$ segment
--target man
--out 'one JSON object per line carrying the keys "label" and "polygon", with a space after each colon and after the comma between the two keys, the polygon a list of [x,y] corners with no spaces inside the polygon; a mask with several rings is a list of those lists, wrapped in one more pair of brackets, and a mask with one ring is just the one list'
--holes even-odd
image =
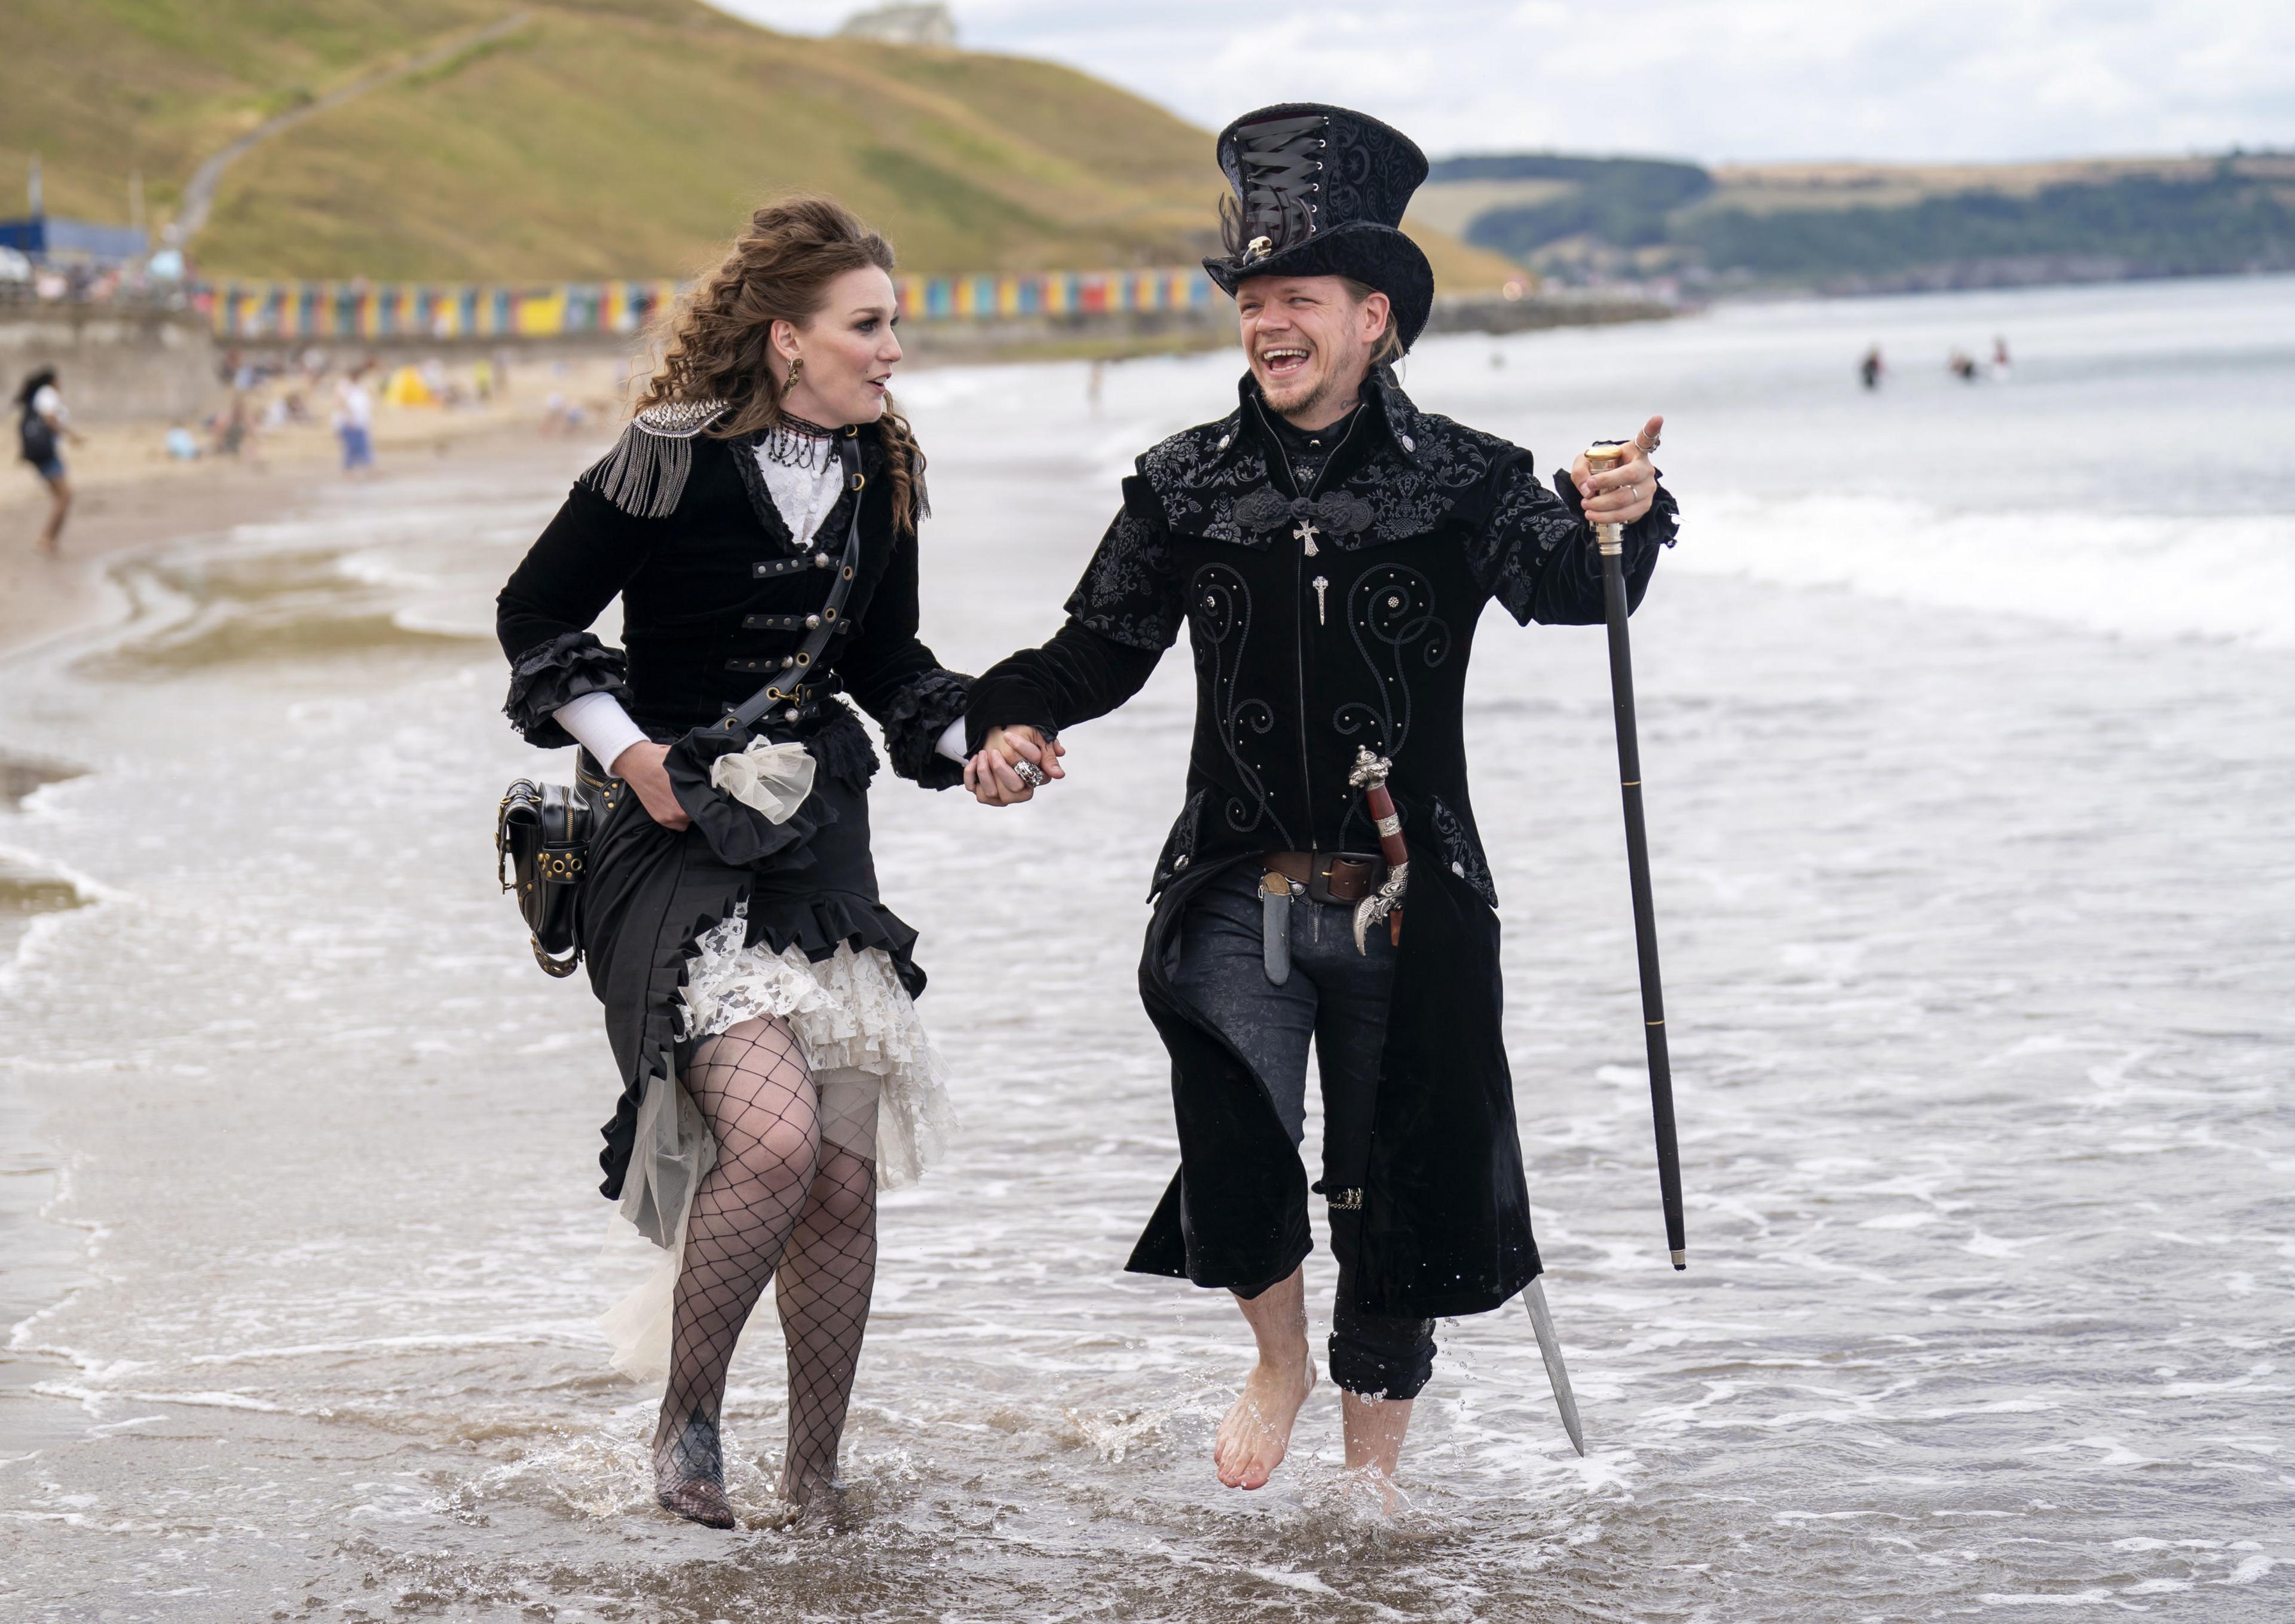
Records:
{"label": "man", "polygon": [[[1306,1342],[1302,1263],[1311,1247],[1301,1144],[1310,1038],[1319,1059],[1325,1114],[1323,1179],[1338,1278],[1327,1362],[1342,1397],[1347,1464],[1391,1482],[1414,1398],[1430,1376],[1434,1318],[1495,1310],[1540,1273],[1500,1030],[1497,904],[1467,796],[1462,733],[1464,677],[1479,613],[1494,596],[1521,622],[1593,623],[1604,617],[1589,521],[1625,523],[1629,595],[1638,602],[1676,511],[1647,461],[1662,420],[1652,417],[1616,471],[1592,476],[1584,459],[1550,492],[1523,450],[1415,408],[1385,365],[1416,340],[1432,309],[1432,268],[1398,224],[1427,167],[1415,144],[1380,122],[1338,108],[1294,104],[1252,112],[1221,133],[1217,151],[1236,198],[1222,212],[1227,252],[1205,267],[1237,300],[1249,371],[1230,416],[1176,436],[1145,454],[1052,641],[1005,660],[980,679],[968,714],[968,784],[984,802],[1009,805],[1062,772],[1055,734],[1124,703],[1188,624],[1199,687],[1186,802],[1156,866],[1140,989],[1171,1057],[1182,1164],[1128,1265],[1232,1291],[1258,1343],[1258,1363],[1218,1432],[1214,1457],[1221,1482],[1251,1489],[1269,1481],[1316,1376]],[[1410,858],[1399,918],[1354,919],[1388,878],[1360,751],[1386,771]]]}

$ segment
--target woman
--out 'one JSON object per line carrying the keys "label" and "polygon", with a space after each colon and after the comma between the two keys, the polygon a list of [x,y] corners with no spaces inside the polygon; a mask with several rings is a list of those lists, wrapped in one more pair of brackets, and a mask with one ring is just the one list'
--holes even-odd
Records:
{"label": "woman", "polygon": [[[915,1014],[914,933],[878,900],[864,791],[878,763],[840,687],[882,723],[895,771],[935,789],[960,781],[960,720],[970,688],[918,641],[918,519],[926,512],[922,456],[886,390],[900,352],[890,246],[834,202],[801,199],[759,210],[727,258],[674,317],[666,355],[616,451],[585,473],[501,594],[497,630],[514,666],[506,713],[533,744],[583,743],[578,778],[595,811],[579,933],[625,1085],[600,1161],[624,1215],[677,1257],[664,1402],[651,1449],[660,1503],[695,1522],[730,1528],[718,1422],[729,1361],[747,1315],[773,1278],[789,1359],[788,1433],[780,1496],[801,1505],[829,1487],[873,1284],[877,1176],[909,1178],[947,1114],[935,1061]],[[585,630],[619,592],[625,656]],[[772,704],[753,729],[730,714],[754,696]]]}
{"label": "woman", "polygon": [[49,488],[53,506],[39,538],[40,551],[53,557],[59,552],[61,532],[71,504],[72,494],[61,453],[61,442],[67,438],[78,445],[82,437],[69,427],[68,414],[58,388],[58,374],[53,367],[41,367],[26,378],[19,392],[20,458],[33,467]]}

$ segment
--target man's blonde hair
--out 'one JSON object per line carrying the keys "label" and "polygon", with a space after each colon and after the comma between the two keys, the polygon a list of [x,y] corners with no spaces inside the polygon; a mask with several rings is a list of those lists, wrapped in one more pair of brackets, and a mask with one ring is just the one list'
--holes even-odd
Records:
{"label": "man's blonde hair", "polygon": [[[1393,301],[1391,295],[1383,295],[1387,300],[1386,320],[1384,330],[1375,343],[1372,357],[1372,367],[1388,365],[1402,357],[1404,347],[1398,328]],[[1340,281],[1359,306],[1373,295],[1383,291],[1351,277],[1340,276]]]}

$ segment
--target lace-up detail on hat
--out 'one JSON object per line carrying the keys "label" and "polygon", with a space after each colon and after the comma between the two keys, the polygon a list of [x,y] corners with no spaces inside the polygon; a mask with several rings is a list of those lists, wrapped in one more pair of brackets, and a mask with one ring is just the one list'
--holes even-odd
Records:
{"label": "lace-up detail on hat", "polygon": [[1317,228],[1328,118],[1311,115],[1269,120],[1243,126],[1235,133],[1235,155],[1241,172],[1242,206],[1229,198],[1221,200],[1223,245],[1231,259],[1261,259],[1307,239]]}

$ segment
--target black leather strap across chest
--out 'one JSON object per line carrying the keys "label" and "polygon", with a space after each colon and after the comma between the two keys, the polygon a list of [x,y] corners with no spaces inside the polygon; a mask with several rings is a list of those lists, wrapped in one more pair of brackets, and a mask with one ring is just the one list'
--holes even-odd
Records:
{"label": "black leather strap across chest", "polygon": [[861,471],[856,428],[847,427],[837,439],[835,447],[852,502],[845,544],[826,601],[818,612],[806,617],[810,633],[778,677],[723,718],[723,725],[748,728],[778,706],[800,706],[816,695],[818,685],[807,681],[833,638],[837,634],[858,574],[862,547],[861,525],[865,475]]}

